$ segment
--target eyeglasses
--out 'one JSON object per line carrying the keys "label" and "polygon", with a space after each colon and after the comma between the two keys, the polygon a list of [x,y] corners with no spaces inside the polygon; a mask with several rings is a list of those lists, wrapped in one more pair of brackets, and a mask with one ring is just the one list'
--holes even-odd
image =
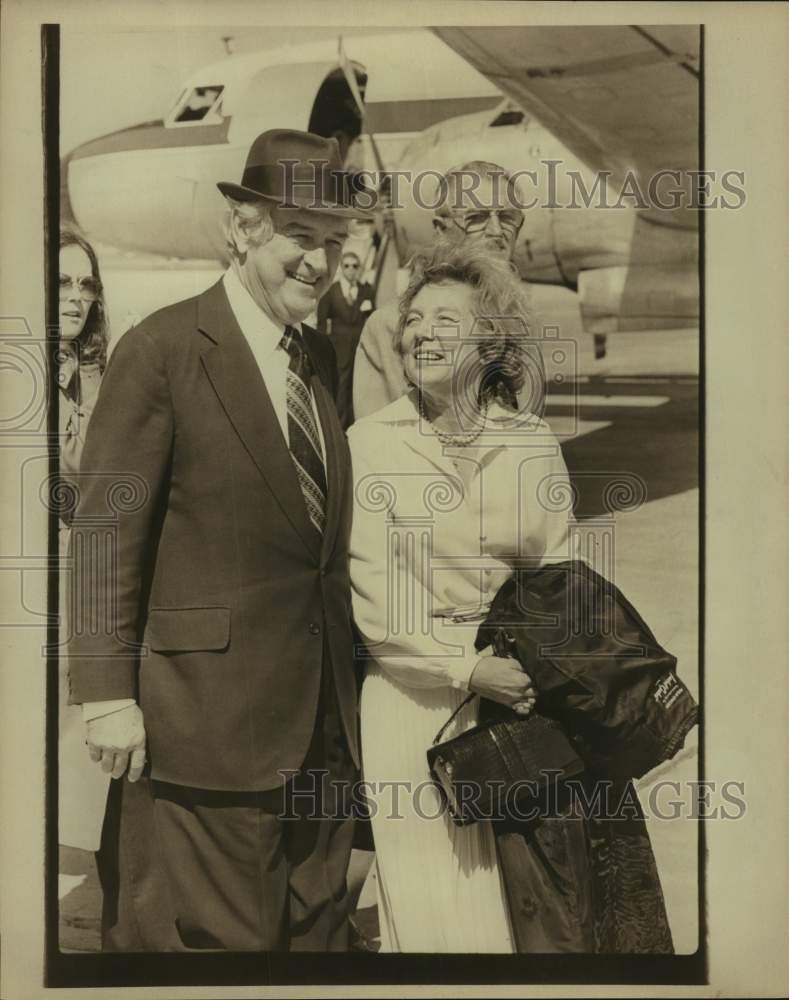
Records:
{"label": "eyeglasses", "polygon": [[76,287],[79,296],[85,300],[90,301],[96,301],[100,296],[102,292],[102,285],[99,279],[92,276],[85,276],[74,278],[68,275],[61,273],[59,275],[59,297],[62,299],[68,298],[71,292],[72,288]]}
{"label": "eyeglasses", "polygon": [[467,234],[472,234],[481,232],[488,228],[491,218],[496,217],[501,228],[504,232],[513,233],[518,231],[522,226],[524,217],[522,212],[517,209],[493,209],[489,210],[475,210],[451,215],[452,221]]}

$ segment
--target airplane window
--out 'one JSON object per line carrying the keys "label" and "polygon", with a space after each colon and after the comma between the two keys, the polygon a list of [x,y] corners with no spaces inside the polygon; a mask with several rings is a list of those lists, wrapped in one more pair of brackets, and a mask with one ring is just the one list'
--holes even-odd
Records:
{"label": "airplane window", "polygon": [[221,106],[221,97],[224,87],[220,85],[193,87],[181,100],[173,118],[173,123],[180,123],[199,122],[208,123],[219,120],[219,114]]}
{"label": "airplane window", "polygon": [[525,116],[522,111],[513,109],[508,109],[501,112],[494,121],[490,123],[490,127],[506,126],[519,124],[523,121]]}

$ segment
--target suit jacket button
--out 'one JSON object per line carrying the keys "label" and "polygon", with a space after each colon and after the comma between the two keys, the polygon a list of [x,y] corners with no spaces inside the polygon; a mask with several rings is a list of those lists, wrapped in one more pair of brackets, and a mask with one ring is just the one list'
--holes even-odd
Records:
{"label": "suit jacket button", "polygon": [[318,635],[321,631],[319,623],[312,622],[309,626],[309,632],[313,635]]}

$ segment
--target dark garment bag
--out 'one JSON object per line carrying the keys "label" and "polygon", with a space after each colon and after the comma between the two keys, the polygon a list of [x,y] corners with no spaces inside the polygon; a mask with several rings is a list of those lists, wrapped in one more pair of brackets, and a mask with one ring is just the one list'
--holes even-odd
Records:
{"label": "dark garment bag", "polygon": [[530,675],[539,694],[538,711],[561,722],[589,767],[599,775],[619,780],[641,777],[660,763],[673,757],[698,719],[698,707],[676,672],[676,658],[661,647],[641,616],[618,589],[581,561],[571,561],[519,573],[501,587],[477,638],[477,648],[505,643]]}
{"label": "dark garment bag", "polygon": [[[586,764],[586,773],[575,781],[575,795],[565,794],[551,813],[532,819],[508,818],[494,823],[500,867],[507,895],[516,949],[520,952],[672,953],[673,946],[657,869],[644,819],[631,778],[638,778],[675,754],[698,718],[698,707],[676,673],[676,659],[661,647],[642,618],[618,589],[583,563],[574,561],[518,573],[499,590],[487,619],[478,632],[477,649],[490,645],[501,655],[505,651],[519,659],[538,689],[537,711],[560,722]],[[483,701],[480,722],[508,711]]]}

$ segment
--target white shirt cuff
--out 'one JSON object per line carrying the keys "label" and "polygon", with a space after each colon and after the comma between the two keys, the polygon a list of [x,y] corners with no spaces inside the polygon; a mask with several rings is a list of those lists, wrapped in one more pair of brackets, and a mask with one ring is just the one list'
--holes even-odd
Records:
{"label": "white shirt cuff", "polygon": [[452,688],[468,691],[471,676],[481,658],[490,654],[489,648],[478,652],[474,645],[474,640],[472,637],[467,643],[463,657],[448,658],[446,667]]}
{"label": "white shirt cuff", "polygon": [[86,722],[111,714],[136,704],[135,699],[118,699],[93,702],[87,702],[82,704],[83,719]]}

